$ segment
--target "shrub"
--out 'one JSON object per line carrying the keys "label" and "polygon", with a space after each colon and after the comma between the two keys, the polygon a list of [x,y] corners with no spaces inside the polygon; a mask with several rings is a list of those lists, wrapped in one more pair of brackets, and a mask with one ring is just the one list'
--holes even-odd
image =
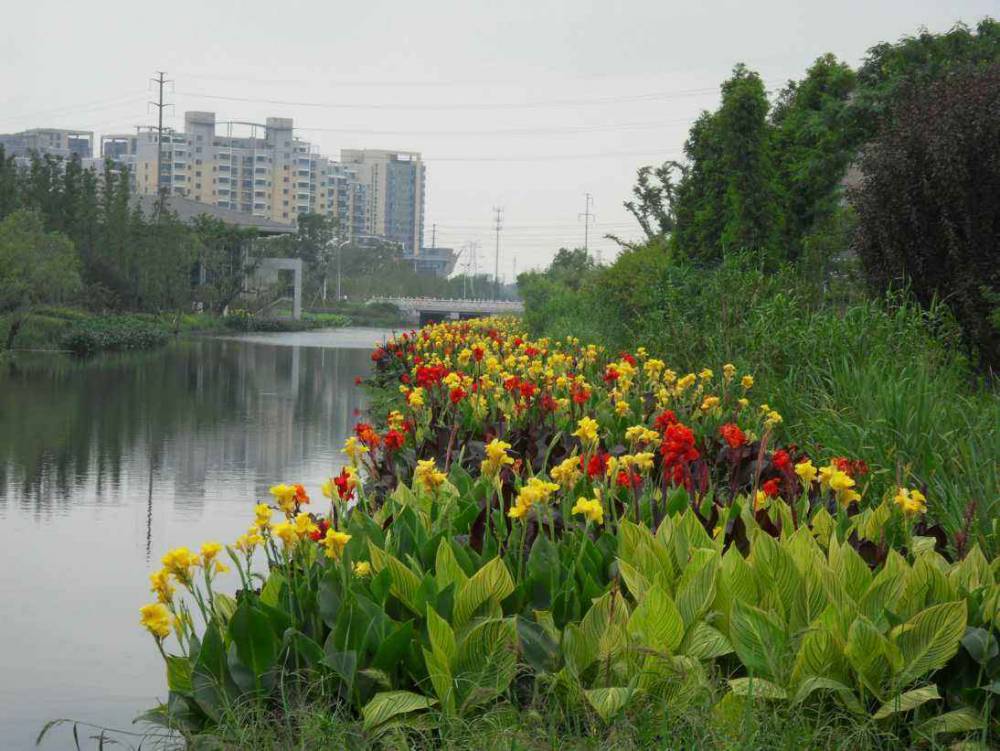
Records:
{"label": "shrub", "polygon": [[865,151],[861,165],[865,178],[853,199],[859,216],[858,251],[871,284],[877,290],[906,285],[920,303],[929,308],[937,299],[949,307],[960,324],[967,340],[986,366],[1000,367],[1000,330],[995,326],[996,295],[1000,288],[1000,206],[995,197],[1000,194],[1000,64],[953,74],[931,83],[912,87],[895,107],[880,136]]}
{"label": "shrub", "polygon": [[90,356],[102,351],[128,351],[149,349],[164,345],[169,338],[167,331],[160,325],[138,317],[120,317],[93,319],[74,325],[63,337],[61,341],[62,348],[68,350],[77,356]]}

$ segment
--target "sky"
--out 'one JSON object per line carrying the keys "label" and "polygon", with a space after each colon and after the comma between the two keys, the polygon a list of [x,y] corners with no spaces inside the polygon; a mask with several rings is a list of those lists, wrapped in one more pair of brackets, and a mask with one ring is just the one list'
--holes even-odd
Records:
{"label": "sky", "polygon": [[572,0],[421,2],[378,0],[343,1],[177,0],[161,5],[111,0],[88,3],[34,0],[5,6],[0,25],[0,133],[35,127],[68,127],[105,133],[134,131],[136,126],[155,124],[150,77],[162,69],[168,76],[166,125],[181,128],[185,110],[215,111],[217,121],[262,121],[269,116],[292,117],[299,136],[333,157],[343,148],[380,148],[421,151],[427,167],[425,244],[459,248],[479,244],[461,255],[458,268],[492,273],[495,257],[494,207],[502,207],[501,275],[544,267],[560,247],[583,247],[586,223],[591,252],[608,262],[618,249],[606,233],[637,240],[641,231],[623,207],[640,166],[680,158],[688,127],[701,111],[718,106],[719,86],[738,61],[758,71],[771,93],[802,74],[814,59],[828,51],[855,66],[878,41],[894,41],[923,27],[938,33],[961,21],[971,25],[1000,9],[995,0],[824,0],[773,0],[753,3],[734,0]]}

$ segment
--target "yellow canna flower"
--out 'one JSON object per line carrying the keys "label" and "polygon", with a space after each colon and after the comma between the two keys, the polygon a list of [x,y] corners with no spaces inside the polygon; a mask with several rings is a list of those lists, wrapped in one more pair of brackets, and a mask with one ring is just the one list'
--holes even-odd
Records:
{"label": "yellow canna flower", "polygon": [[421,484],[429,491],[434,491],[445,481],[446,477],[445,473],[437,470],[435,462],[432,458],[427,460],[419,460],[415,469],[414,475],[414,479]]}
{"label": "yellow canna flower", "polygon": [[549,473],[553,480],[558,483],[561,487],[568,490],[574,486],[583,474],[580,468],[580,460],[578,456],[571,456],[552,468]]}
{"label": "yellow canna flower", "polygon": [[353,564],[353,573],[360,578],[366,577],[371,575],[371,564],[366,561],[358,561]]}
{"label": "yellow canna flower", "polygon": [[592,522],[598,525],[603,524],[603,507],[601,503],[597,498],[591,499],[580,497],[574,505],[572,509],[572,513],[582,515],[588,522]]}
{"label": "yellow canna flower", "polygon": [[631,408],[628,402],[623,400],[618,400],[615,405],[615,411],[618,416],[624,416],[630,413]]}
{"label": "yellow canna flower", "polygon": [[512,465],[515,460],[506,453],[511,448],[511,444],[497,439],[495,439],[485,446],[486,457],[481,464],[481,470],[484,475],[491,476],[497,475],[504,466]]}
{"label": "yellow canna flower", "polygon": [[355,436],[351,436],[346,439],[341,451],[356,465],[360,456],[369,452],[369,448],[358,440]]}
{"label": "yellow canna flower", "polygon": [[752,375],[746,374],[741,379],[741,385],[744,390],[749,390],[753,387],[754,383],[754,379]]}
{"label": "yellow canna flower", "polygon": [[735,375],[736,371],[736,367],[731,363],[726,363],[723,367],[723,371],[724,379],[727,383],[732,380]]}
{"label": "yellow canna flower", "polygon": [[596,420],[585,416],[578,421],[577,426],[577,430],[572,433],[572,435],[579,438],[584,445],[593,445],[597,443],[598,439],[598,430],[599,426]]}
{"label": "yellow canna flower", "polygon": [[707,381],[713,378],[714,374],[712,370],[705,367],[699,374],[699,378],[703,381]]}
{"label": "yellow canna flower", "polygon": [[296,517],[294,523],[295,534],[301,539],[306,537],[319,529],[310,515],[306,513],[299,513]]}
{"label": "yellow canna flower", "polygon": [[165,604],[171,603],[175,589],[170,579],[170,572],[165,568],[158,571],[154,572],[149,576],[151,587],[151,592],[156,594],[158,602]]}
{"label": "yellow canna flower", "polygon": [[165,569],[184,585],[189,586],[191,583],[193,575],[193,569],[200,565],[200,561],[198,555],[193,553],[185,547],[181,547],[170,551],[164,555],[161,561]]}
{"label": "yellow canna flower", "polygon": [[173,619],[171,614],[167,607],[160,602],[145,605],[140,608],[140,624],[144,627],[159,641],[169,636]]}
{"label": "yellow canna flower", "polygon": [[894,501],[898,507],[902,510],[905,515],[910,516],[926,513],[927,509],[926,502],[926,497],[917,489],[909,490],[899,486],[894,497]]}
{"label": "yellow canna flower", "polygon": [[800,479],[807,490],[811,487],[812,483],[816,481],[817,473],[817,469],[810,460],[806,460],[795,465],[794,469],[796,474]]}
{"label": "yellow canna flower", "polygon": [[299,539],[294,524],[286,520],[272,526],[271,531],[272,536],[280,539],[286,548],[291,548],[295,546]]}
{"label": "yellow canna flower", "polygon": [[352,536],[334,529],[330,528],[323,539],[323,543],[326,549],[326,556],[331,559],[338,560],[347,544],[350,540]]}
{"label": "yellow canna flower", "polygon": [[295,508],[296,490],[294,486],[283,483],[271,487],[270,492],[275,499],[278,505],[286,514],[290,514]]}
{"label": "yellow canna flower", "polygon": [[702,403],[701,408],[702,412],[707,412],[719,406],[720,402],[719,397],[715,396],[706,396]]}
{"label": "yellow canna flower", "polygon": [[205,566],[206,566],[222,551],[222,545],[217,542],[211,541],[209,542],[205,542],[201,547],[200,554]]}
{"label": "yellow canna flower", "polygon": [[255,506],[255,519],[254,526],[259,530],[267,529],[270,525],[272,514],[272,509],[266,504],[261,503]]}
{"label": "yellow canna flower", "polygon": [[246,533],[238,537],[235,543],[236,549],[245,554],[250,555],[256,546],[263,544],[263,537],[260,535],[258,527],[254,526]]}

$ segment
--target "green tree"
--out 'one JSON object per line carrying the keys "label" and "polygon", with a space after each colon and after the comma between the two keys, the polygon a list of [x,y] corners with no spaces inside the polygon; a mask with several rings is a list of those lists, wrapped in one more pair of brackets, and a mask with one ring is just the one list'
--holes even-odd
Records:
{"label": "green tree", "polygon": [[21,200],[18,169],[13,155],[6,155],[4,147],[0,144],[0,220],[5,218],[21,206]]}
{"label": "green tree", "polygon": [[194,298],[201,301],[212,311],[222,313],[243,291],[246,277],[259,266],[260,260],[254,251],[255,230],[230,226],[217,219],[203,215],[195,219],[194,230],[197,237],[197,264],[198,284]]}
{"label": "green tree", "polygon": [[771,114],[773,129],[773,156],[782,203],[785,254],[793,260],[800,255],[804,238],[818,222],[823,222],[834,213],[840,202],[839,184],[854,157],[862,132],[855,112],[848,102],[856,87],[856,76],[848,65],[828,54],[817,59],[801,81],[790,82],[779,95]]}
{"label": "green tree", "polygon": [[5,346],[10,350],[25,319],[38,305],[63,302],[80,288],[79,264],[71,241],[61,234],[46,231],[41,216],[29,210],[18,210],[0,222],[0,312],[11,315]]}
{"label": "green tree", "polygon": [[[668,161],[656,167],[648,165],[639,168],[636,183],[632,190],[632,198],[624,202],[624,207],[637,221],[644,234],[646,244],[664,242],[674,230],[676,223],[675,205],[677,186],[675,174],[679,174],[682,180],[686,173],[686,167],[677,161]],[[623,248],[635,249],[636,245],[625,241],[610,233],[607,237]]]}
{"label": "green tree", "polygon": [[685,146],[688,168],[676,190],[676,230],[673,235],[674,247],[687,257],[702,262],[718,262],[727,252],[748,249],[771,255],[775,255],[782,225],[779,196],[771,154],[772,149],[770,128],[767,117],[769,107],[762,81],[758,75],[741,64],[734,69],[732,77],[722,84],[722,104],[716,113],[704,113],[693,126]]}

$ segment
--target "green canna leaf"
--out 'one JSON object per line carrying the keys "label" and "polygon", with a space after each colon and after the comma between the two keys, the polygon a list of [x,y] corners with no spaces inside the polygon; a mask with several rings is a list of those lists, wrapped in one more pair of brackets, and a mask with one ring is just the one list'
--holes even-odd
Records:
{"label": "green canna leaf", "polygon": [[679,610],[670,597],[658,585],[653,585],[647,592],[628,620],[628,633],[633,639],[646,648],[671,653],[676,653],[684,636],[685,625]]}
{"label": "green canna leaf", "polygon": [[782,685],[787,664],[788,640],[783,623],[773,614],[736,600],[733,605],[731,616],[731,629],[730,636],[734,649],[745,667],[754,674]]}
{"label": "green canna leaf", "polygon": [[957,651],[966,628],[967,606],[962,600],[933,606],[922,611],[909,620],[902,629],[896,641],[903,660],[903,666],[898,678],[899,685],[906,685],[945,665]]}
{"label": "green canna leaf", "polygon": [[362,709],[363,727],[365,731],[371,731],[399,716],[418,711],[428,709],[437,703],[434,699],[408,691],[378,692]]}
{"label": "green canna leaf", "polygon": [[890,699],[880,706],[872,716],[873,720],[881,720],[897,713],[907,712],[920,706],[929,701],[936,700],[941,698],[936,685],[932,684],[902,693]]}

